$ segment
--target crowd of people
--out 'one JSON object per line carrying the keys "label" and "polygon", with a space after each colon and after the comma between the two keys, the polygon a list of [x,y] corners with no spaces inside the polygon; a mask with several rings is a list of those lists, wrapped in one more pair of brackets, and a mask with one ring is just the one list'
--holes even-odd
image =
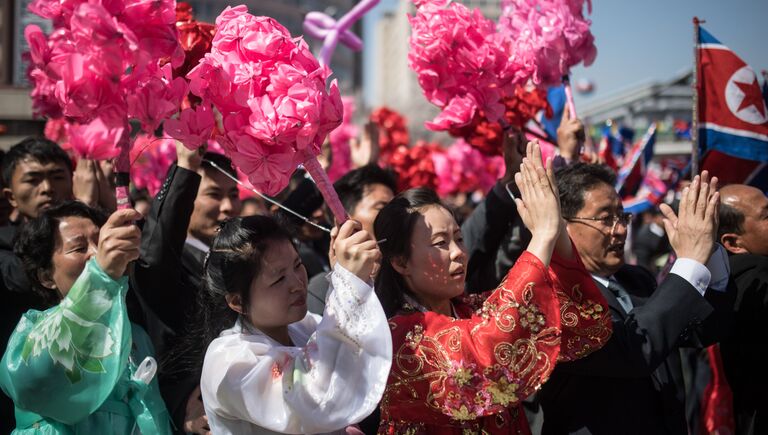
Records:
{"label": "crowd of people", "polygon": [[274,199],[306,218],[299,218],[253,197],[242,201],[232,164],[225,155],[177,146],[177,157],[156,196],[135,194],[132,209],[116,210],[111,163],[80,159],[75,166],[60,145],[43,138],[29,138],[12,147],[2,159],[3,192],[8,204],[0,218],[0,290],[3,294],[0,430],[20,434],[252,434],[273,433],[485,434],[518,433],[567,434],[689,434],[713,430],[705,417],[716,379],[727,381],[733,401],[726,401],[738,434],[768,433],[768,383],[764,373],[768,287],[768,200],[762,191],[745,185],[721,185],[705,171],[680,188],[676,200],[638,218],[624,212],[611,168],[579,158],[584,127],[576,120],[563,123],[558,133],[560,156],[543,160],[540,146],[513,129],[504,133],[503,149],[506,172],[469,212],[457,209],[426,187],[398,191],[397,174],[373,161],[363,162],[333,183],[350,220],[335,226],[311,178],[298,169],[289,188]]}

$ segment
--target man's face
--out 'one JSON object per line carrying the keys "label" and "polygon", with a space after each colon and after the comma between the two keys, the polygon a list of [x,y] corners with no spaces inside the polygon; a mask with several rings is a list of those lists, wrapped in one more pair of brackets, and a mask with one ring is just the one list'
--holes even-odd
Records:
{"label": "man's face", "polygon": [[241,211],[242,204],[239,195],[237,184],[232,180],[216,170],[209,170],[201,169],[200,173],[202,177],[197,196],[195,200],[193,212],[191,216],[188,231],[191,236],[210,246],[215,236],[220,223],[227,219],[239,216]]}
{"label": "man's face", "polygon": [[584,197],[584,207],[568,220],[567,230],[575,245],[586,268],[590,273],[600,276],[607,277],[618,271],[624,263],[624,246],[627,234],[626,223],[609,220],[617,223],[609,225],[599,220],[579,219],[577,218],[603,218],[622,215],[623,211],[621,200],[613,187],[605,183],[602,183],[585,192]]}
{"label": "man's face", "polygon": [[373,224],[380,210],[393,199],[394,194],[390,188],[382,184],[376,183],[374,184],[366,185],[364,189],[362,198],[351,212],[351,218],[361,223],[363,230],[367,231],[369,234],[373,234]]}
{"label": "man's face", "polygon": [[749,186],[735,186],[731,190],[729,185],[720,192],[724,197],[723,202],[737,209],[744,215],[743,232],[738,238],[738,243],[739,253],[749,253],[759,255],[768,255],[768,199],[759,189]]}
{"label": "man's face", "polygon": [[37,217],[40,212],[59,202],[73,198],[71,169],[62,162],[53,162],[42,163],[30,156],[18,162],[12,175],[10,186],[4,189],[4,194],[12,206],[17,209],[23,218],[30,219]]}

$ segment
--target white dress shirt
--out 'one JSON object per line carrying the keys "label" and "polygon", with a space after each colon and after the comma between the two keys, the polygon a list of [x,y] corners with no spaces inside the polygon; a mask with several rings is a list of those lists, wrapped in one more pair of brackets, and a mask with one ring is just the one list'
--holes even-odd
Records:
{"label": "white dress shirt", "polygon": [[[716,244],[716,248],[706,265],[700,263],[692,259],[686,258],[677,258],[669,273],[678,275],[689,283],[703,296],[708,287],[716,291],[723,292],[726,290],[730,273],[730,266],[727,255],[724,248],[720,244]],[[593,279],[607,288],[611,277],[607,278],[595,275],[592,275]]]}

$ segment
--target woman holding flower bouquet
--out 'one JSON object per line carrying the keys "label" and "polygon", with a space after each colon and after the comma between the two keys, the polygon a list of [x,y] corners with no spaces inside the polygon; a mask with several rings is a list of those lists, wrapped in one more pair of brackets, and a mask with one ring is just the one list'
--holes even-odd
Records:
{"label": "woman holding flower bouquet", "polygon": [[73,200],[47,210],[21,228],[15,248],[35,289],[50,302],[51,308],[44,311],[30,310],[22,317],[10,339],[0,364],[0,388],[15,402],[16,434],[66,434],[77,433],[100,434],[171,434],[169,418],[154,376],[157,368],[149,338],[143,330],[129,321],[125,298],[129,280],[124,274],[129,262],[139,256],[140,230],[132,223],[142,215],[131,209],[117,211],[108,218],[100,212]]}

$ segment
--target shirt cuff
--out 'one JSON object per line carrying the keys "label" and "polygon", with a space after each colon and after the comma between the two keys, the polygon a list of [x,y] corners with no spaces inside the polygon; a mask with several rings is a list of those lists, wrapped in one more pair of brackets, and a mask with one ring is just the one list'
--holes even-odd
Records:
{"label": "shirt cuff", "polygon": [[716,248],[706,265],[711,274],[709,288],[719,292],[725,292],[728,284],[730,273],[730,265],[728,256],[723,246],[717,243]]}
{"label": "shirt cuff", "polygon": [[674,263],[670,272],[679,276],[689,283],[703,296],[710,282],[711,276],[710,270],[702,264],[692,259],[686,258],[679,258]]}

